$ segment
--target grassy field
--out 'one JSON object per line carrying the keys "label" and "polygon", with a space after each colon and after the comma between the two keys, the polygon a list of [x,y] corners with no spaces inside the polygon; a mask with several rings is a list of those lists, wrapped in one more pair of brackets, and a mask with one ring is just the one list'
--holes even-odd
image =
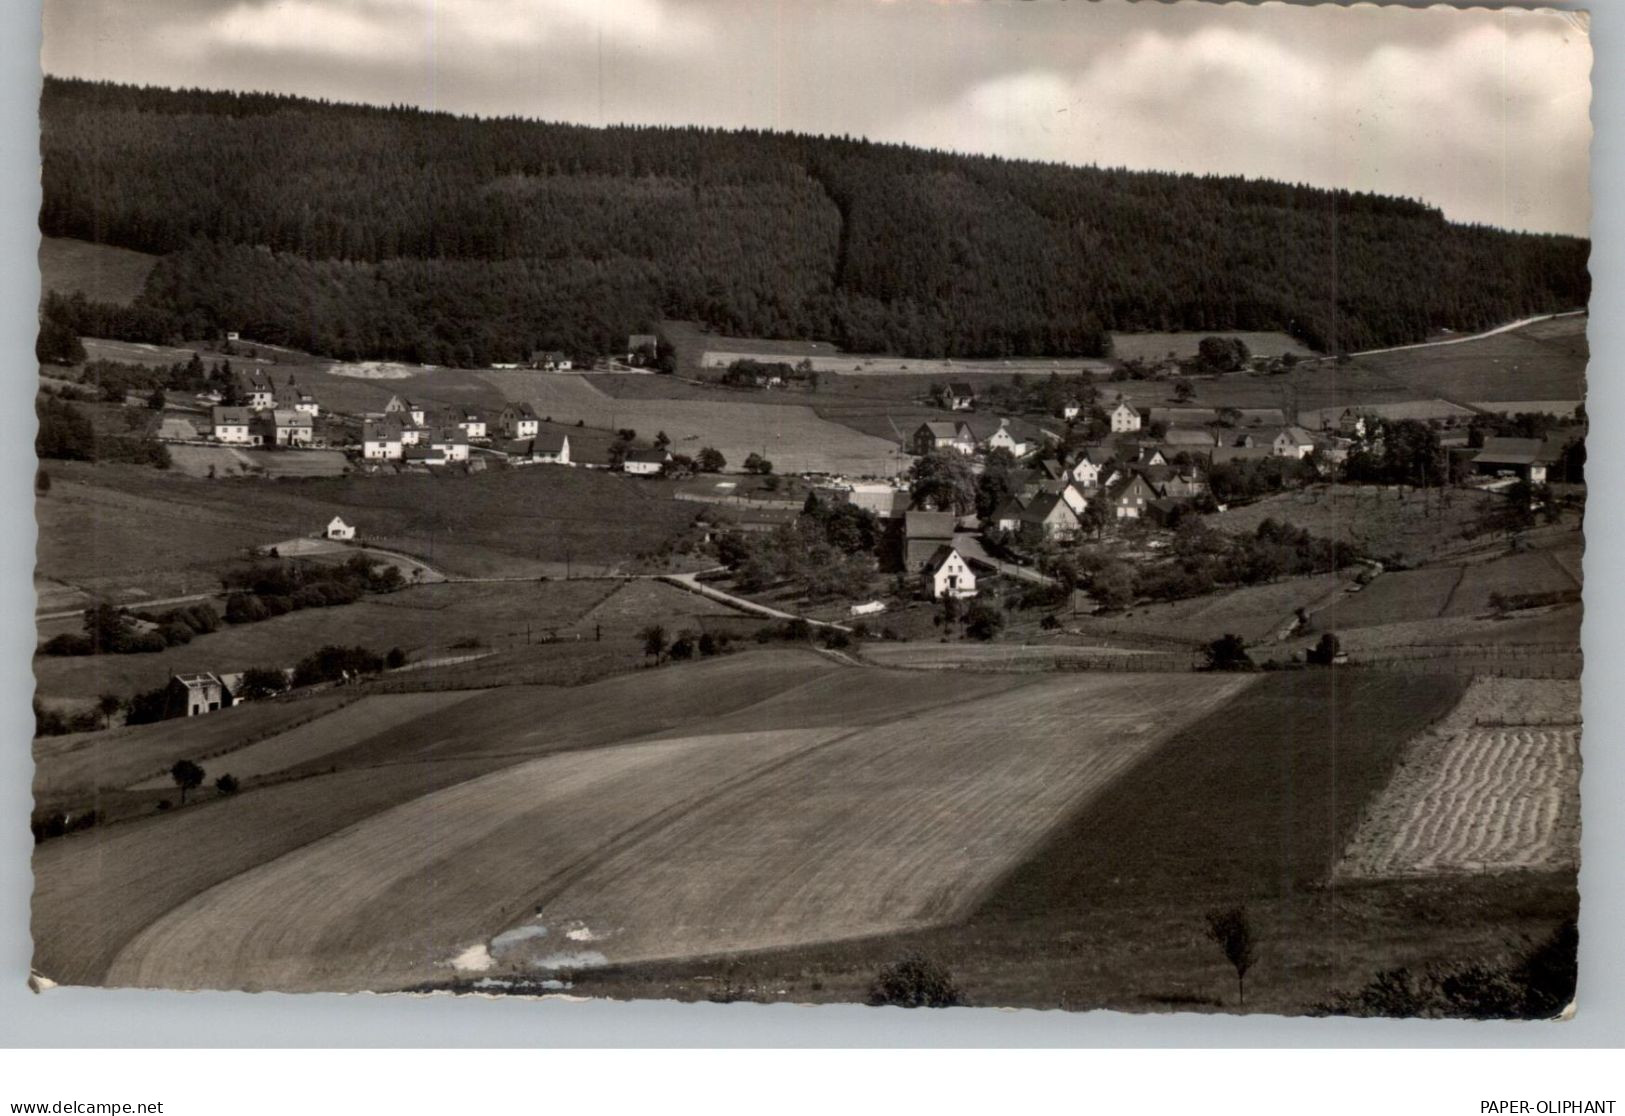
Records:
{"label": "grassy field", "polygon": [[732,467],[738,468],[751,452],[764,454],[780,473],[810,471],[889,476],[907,464],[899,459],[897,445],[821,418],[809,407],[785,406],[731,394],[729,399],[623,399],[607,395],[594,386],[598,378],[527,371],[492,371],[479,374],[509,398],[530,403],[541,416],[568,424],[583,420],[590,427],[635,429],[641,438],[650,439],[662,429],[671,438],[673,451],[693,455],[708,445],[721,451]]}
{"label": "grassy field", "polygon": [[1587,316],[1575,315],[1541,322],[1491,337],[1454,344],[1357,357],[1352,366],[1390,379],[1422,395],[1441,397],[1460,402],[1508,400],[1577,400],[1584,397],[1586,367],[1589,355],[1586,336]]}
{"label": "grassy field", "polygon": [[[688,955],[840,938],[954,918],[1051,827],[1177,727],[1244,687],[1248,679],[1212,677],[1186,682],[1177,717],[1146,718],[1143,707],[1156,675],[1041,682],[995,699],[943,708],[868,729],[787,727],[693,736],[543,758],[425,796],[214,888],[156,921],[121,950],[108,975],[113,984],[242,987],[389,987],[463,972],[536,971],[576,964],[582,952],[620,959]],[[850,687],[896,688],[894,677],[848,673]],[[1006,734],[1002,748],[985,747],[994,725]],[[884,808],[906,794],[916,803],[907,811]],[[433,822],[435,842],[414,841]]]}
{"label": "grassy field", "polygon": [[132,304],[144,287],[147,278],[159,257],[139,252],[68,238],[42,237],[38,255],[42,295],[54,290],[64,293],[82,292],[90,300],[125,305]]}
{"label": "grassy field", "polygon": [[[836,668],[820,658],[799,652],[764,652],[617,678],[578,688],[510,687],[487,696],[476,717],[452,704],[400,727],[375,732],[351,723],[355,737],[285,781],[222,799],[206,791],[187,807],[46,842],[34,850],[36,970],[66,983],[103,983],[112,959],[141,929],[208,889],[346,827],[427,794],[553,751],[591,748],[699,723]],[[184,730],[220,732],[232,717],[244,724],[277,702],[183,722]],[[154,732],[150,762],[165,745],[162,732]],[[144,773],[127,765],[117,776],[126,782]],[[203,755],[203,741],[191,741],[190,753]],[[151,727],[175,732],[175,725]]]}
{"label": "grassy field", "polygon": [[1328,599],[1335,599],[1349,583],[1344,574],[1332,574],[1303,578],[1293,578],[1165,603],[1140,604],[1122,612],[1100,616],[1060,617],[1066,630],[1083,636],[1134,641],[1144,639],[1156,643],[1204,644],[1230,632],[1241,636],[1250,643],[1263,643],[1293,625],[1297,608],[1312,609]]}
{"label": "grassy field", "polygon": [[1207,332],[1112,333],[1113,355],[1119,359],[1161,360],[1171,354],[1180,359],[1194,357],[1203,338],[1213,336],[1241,339],[1253,356],[1272,357],[1293,353],[1301,357],[1314,355],[1312,351],[1285,333],[1246,331],[1213,331]]}
{"label": "grassy field", "polygon": [[[736,611],[671,586],[649,581],[577,579],[539,582],[441,583],[413,587],[334,608],[302,610],[253,624],[229,625],[160,654],[35,658],[36,685],[42,697],[91,698],[106,692],[124,695],[163,684],[170,671],[236,671],[258,666],[287,667],[324,644],[362,645],[381,654],[399,646],[414,662],[482,651],[509,651],[548,639],[633,639],[647,624],[661,623],[674,633],[682,628],[704,629],[710,620],[740,617]],[[763,620],[743,620],[743,626],[753,631]],[[75,621],[66,621],[63,630],[77,630]]]}
{"label": "grassy field", "polygon": [[36,570],[42,577],[135,600],[140,593],[159,598],[215,588],[218,567],[253,547],[313,533],[339,514],[375,544],[413,554],[446,571],[465,576],[563,576],[569,563],[576,573],[612,572],[687,530],[699,507],[670,500],[663,486],[584,469],[495,470],[471,476],[432,475],[289,479],[270,483],[256,479],[206,480],[143,468],[58,462],[52,464],[53,488],[35,504],[41,531]]}
{"label": "grassy field", "polygon": [[1580,815],[1579,688],[1578,682],[1501,678],[1475,680],[1451,715],[1407,745],[1405,760],[1370,810],[1338,868],[1339,876],[1352,879],[1505,871],[1573,871],[1578,868]]}
{"label": "grassy field", "polygon": [[1467,547],[1483,546],[1464,540],[1463,534],[1477,525],[1496,496],[1469,489],[1425,490],[1346,485],[1318,485],[1295,492],[1284,493],[1206,517],[1208,525],[1233,534],[1254,532],[1263,520],[1272,519],[1306,529],[1318,537],[1348,542],[1365,554],[1384,560],[1394,557],[1409,565],[1444,557]]}

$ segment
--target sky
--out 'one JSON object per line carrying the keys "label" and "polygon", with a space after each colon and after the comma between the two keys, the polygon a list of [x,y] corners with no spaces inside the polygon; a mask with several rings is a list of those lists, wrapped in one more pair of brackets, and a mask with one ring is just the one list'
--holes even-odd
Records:
{"label": "sky", "polygon": [[691,124],[832,134],[1063,163],[1243,175],[1420,198],[1458,221],[1584,235],[1589,227],[1590,47],[1584,16],[1550,11],[1262,4],[911,0],[44,0],[43,64],[46,73],[158,85],[285,92],[344,101],[411,104],[455,112],[598,124]]}

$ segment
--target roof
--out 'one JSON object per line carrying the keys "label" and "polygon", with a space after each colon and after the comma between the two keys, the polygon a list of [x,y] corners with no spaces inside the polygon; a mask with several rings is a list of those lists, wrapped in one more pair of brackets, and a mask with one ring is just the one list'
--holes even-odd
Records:
{"label": "roof", "polygon": [[1141,473],[1137,472],[1130,476],[1128,481],[1118,490],[1117,497],[1122,497],[1134,489],[1137,485],[1145,488],[1155,497],[1155,490],[1147,479]]}
{"label": "roof", "polygon": [[942,439],[955,439],[972,436],[968,427],[963,422],[939,421],[932,421],[928,420],[922,424],[923,428],[927,429],[933,438]]}
{"label": "roof", "polygon": [[362,436],[364,441],[401,441],[401,424],[394,419],[374,420],[369,419],[363,422],[363,432]]}
{"label": "roof", "polygon": [[1045,523],[1058,508],[1064,509],[1067,515],[1072,515],[1071,509],[1058,494],[1051,492],[1040,492],[1027,504],[1020,517],[1024,522]]}
{"label": "roof", "polygon": [[504,416],[510,412],[516,413],[521,418],[538,419],[536,412],[528,402],[508,403],[504,408],[503,412]]}
{"label": "roof", "polygon": [[1220,446],[1213,449],[1211,459],[1214,464],[1221,464],[1232,461],[1261,460],[1273,456],[1273,448],[1269,446]]}
{"label": "roof", "polygon": [[957,525],[957,517],[951,513],[912,510],[906,512],[904,518],[905,535],[910,539],[951,538]]}
{"label": "roof", "polygon": [[1113,451],[1106,446],[1085,446],[1078,454],[1076,460],[1081,461],[1085,460],[1097,466],[1104,464],[1114,456]]}
{"label": "roof", "polygon": [[1529,465],[1543,462],[1545,444],[1541,439],[1494,437],[1486,439],[1482,449],[1474,459],[1475,463],[1515,465]]}
{"label": "roof", "polygon": [[240,407],[227,407],[217,406],[212,408],[212,421],[214,425],[248,425],[251,420],[251,412],[248,408]]}
{"label": "roof", "polygon": [[1311,434],[1301,426],[1290,425],[1283,428],[1276,436],[1276,441],[1286,438],[1294,445],[1312,445],[1314,440]]}
{"label": "roof", "polygon": [[949,392],[954,395],[960,397],[974,397],[975,393],[974,388],[968,382],[960,381],[953,381],[948,383],[947,387]]}
{"label": "roof", "polygon": [[1037,467],[1043,474],[1051,479],[1058,479],[1066,474],[1066,469],[1061,463],[1052,459],[1046,459],[1039,462]]}
{"label": "roof", "polygon": [[1165,433],[1163,439],[1164,443],[1170,446],[1211,446],[1217,443],[1211,431],[1195,428],[1169,428]]}
{"label": "roof", "polygon": [[642,333],[629,334],[628,341],[628,350],[635,350],[645,345],[658,346],[658,338],[656,334]]}
{"label": "roof", "polygon": [[418,445],[409,445],[404,448],[403,457],[406,461],[423,460],[434,460],[443,459],[444,454],[430,446]]}
{"label": "roof", "polygon": [[1140,414],[1139,410],[1126,400],[1119,400],[1113,408],[1114,413],[1119,410],[1127,409],[1131,413],[1137,416]]}
{"label": "roof", "polygon": [[269,419],[276,427],[312,427],[311,417],[305,413],[290,409],[280,408],[269,412]]}
{"label": "roof", "polygon": [[948,561],[950,557],[959,556],[963,563],[963,557],[958,555],[956,548],[945,543],[938,546],[925,563],[925,571],[934,572]]}
{"label": "roof", "polygon": [[433,438],[434,444],[468,445],[468,438],[466,433],[460,429],[453,427],[442,431]]}
{"label": "roof", "polygon": [[632,449],[627,452],[624,460],[629,463],[666,464],[672,459],[669,451],[658,449]]}
{"label": "roof", "polygon": [[196,688],[211,685],[220,685],[220,679],[212,673],[203,672],[173,675],[173,680],[180,683],[188,688]]}
{"label": "roof", "polygon": [[534,350],[531,355],[531,360],[534,362],[542,361],[557,362],[566,359],[565,353],[558,350]]}
{"label": "roof", "polygon": [[562,432],[544,432],[532,440],[532,453],[558,455],[563,453],[568,443],[568,435]]}

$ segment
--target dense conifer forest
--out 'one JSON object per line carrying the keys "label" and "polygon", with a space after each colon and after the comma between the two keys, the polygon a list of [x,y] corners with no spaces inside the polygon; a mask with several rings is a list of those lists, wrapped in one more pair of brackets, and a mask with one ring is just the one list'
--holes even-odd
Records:
{"label": "dense conifer forest", "polygon": [[235,329],[252,338],[346,358],[375,356],[458,366],[517,360],[535,348],[559,348],[581,357],[610,352],[661,318],[695,319],[732,334],[830,339],[849,349],[925,356],[1100,355],[1109,330],[1284,330],[1329,352],[1416,341],[1438,328],[1475,330],[1526,314],[1585,305],[1589,241],[1450,224],[1439,211],[1415,201],[1239,179],[1073,167],[935,152],[848,139],[690,128],[597,128],[317,102],[288,96],[157,89],[47,78],[42,99],[43,231],[162,255],[136,308],[48,298],[46,315],[82,333],[162,342]]}

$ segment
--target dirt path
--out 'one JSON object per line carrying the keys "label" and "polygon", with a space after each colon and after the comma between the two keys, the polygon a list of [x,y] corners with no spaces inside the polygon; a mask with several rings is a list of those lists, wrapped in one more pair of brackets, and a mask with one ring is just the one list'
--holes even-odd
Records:
{"label": "dirt path", "polygon": [[844,631],[851,631],[847,626],[802,616],[770,607],[717,589],[711,586],[699,583],[697,573],[649,575],[656,579],[743,611],[775,619],[804,621],[810,625]]}

